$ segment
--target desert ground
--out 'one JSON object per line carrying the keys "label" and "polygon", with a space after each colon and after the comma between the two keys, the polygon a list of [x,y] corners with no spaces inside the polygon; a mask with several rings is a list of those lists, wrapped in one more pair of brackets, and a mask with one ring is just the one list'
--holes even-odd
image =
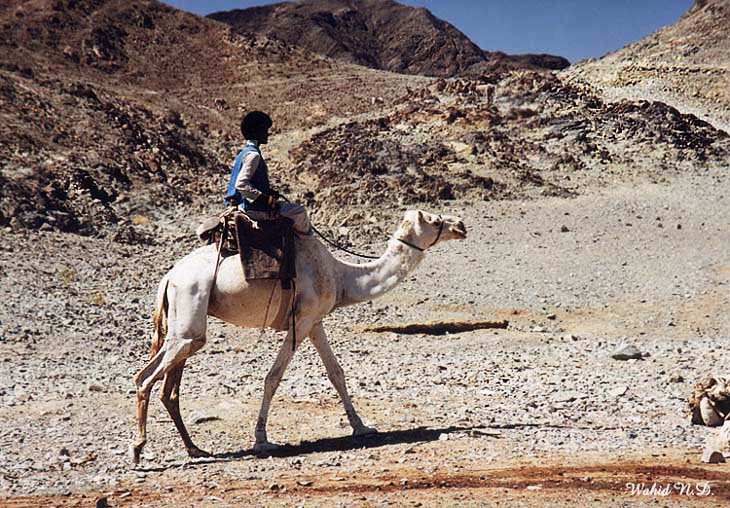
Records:
{"label": "desert ground", "polygon": [[[380,433],[368,438],[352,438],[342,407],[312,346],[306,343],[297,353],[273,402],[268,437],[283,446],[267,457],[252,453],[253,431],[264,377],[283,338],[281,333],[244,330],[210,319],[208,344],[187,363],[181,396],[183,415],[197,444],[212,453],[211,458],[189,459],[169,417],[156,397],[151,402],[148,444],[140,466],[132,467],[127,450],[135,431],[135,390],[132,378],[148,358],[153,300],[158,280],[177,258],[197,246],[185,210],[173,210],[146,226],[159,237],[155,245],[128,245],[56,232],[2,232],[0,332],[0,507],[65,506],[326,506],[727,506],[730,499],[729,466],[701,464],[702,443],[715,430],[692,425],[684,407],[695,383],[711,373],[722,373],[730,361],[728,303],[730,196],[726,171],[719,170],[591,188],[576,197],[490,202],[457,201],[444,211],[462,216],[468,228],[468,239],[436,245],[410,279],[380,300],[336,311],[324,321],[360,415]],[[508,320],[509,327],[442,335],[367,332],[368,325],[422,322],[436,319]],[[623,361],[610,358],[618,346],[636,345],[643,358]],[[360,250],[381,251],[386,238],[374,238]],[[387,228],[394,229],[401,217],[398,211]]]}
{"label": "desert ground", "polygon": [[[553,73],[534,65],[502,68],[512,57],[478,50],[476,63],[468,59],[472,42],[421,10],[416,15],[389,1],[350,2],[328,20],[348,29],[351,19],[390,19],[392,28],[377,31],[387,46],[341,36],[356,57],[376,48],[387,52],[372,58],[396,66],[370,70],[322,50],[339,46],[322,37],[312,50],[184,12],[151,0],[12,0],[0,12],[0,314],[0,507],[481,507],[729,507],[730,465],[702,463],[704,443],[717,429],[692,425],[686,406],[695,385],[711,374],[726,375],[729,358],[730,210],[727,1],[699,0],[677,23],[620,50]],[[155,394],[150,406],[147,445],[138,466],[127,455],[136,430],[135,375],[149,359],[153,303],[159,280],[181,257],[199,246],[193,229],[206,214],[220,211],[221,194],[240,140],[239,117],[253,108],[267,110],[276,121],[266,153],[275,186],[309,208],[314,225],[360,252],[381,253],[407,208],[459,215],[467,225],[467,239],[436,244],[411,276],[380,300],[335,311],[323,322],[360,416],[379,433],[356,439],[313,345],[302,344],[274,398],[267,435],[281,447],[266,455],[253,453],[254,429],[266,375],[284,338],[283,332],[238,328],[210,318],[207,345],[187,362],[181,392],[182,413],[195,442],[212,456],[190,459],[170,418]],[[448,334],[376,332],[374,326],[430,323],[437,320],[507,322],[507,326]],[[396,9],[414,23],[403,24],[388,14]],[[615,353],[633,348],[633,359],[615,359]]]}

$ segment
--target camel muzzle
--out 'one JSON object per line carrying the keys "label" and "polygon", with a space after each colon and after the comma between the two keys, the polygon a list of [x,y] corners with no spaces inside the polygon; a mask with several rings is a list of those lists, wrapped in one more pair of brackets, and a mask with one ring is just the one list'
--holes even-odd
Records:
{"label": "camel muzzle", "polygon": [[461,220],[457,223],[449,227],[450,232],[454,234],[458,239],[465,239],[467,236],[467,231],[465,225]]}

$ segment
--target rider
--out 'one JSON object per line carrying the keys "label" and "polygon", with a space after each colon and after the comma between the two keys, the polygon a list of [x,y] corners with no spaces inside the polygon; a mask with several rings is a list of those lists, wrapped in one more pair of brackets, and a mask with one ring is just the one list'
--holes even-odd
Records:
{"label": "rider", "polygon": [[291,219],[293,223],[294,231],[300,236],[312,236],[311,226],[307,211],[302,205],[279,201],[280,194],[272,189],[269,182],[268,169],[261,153],[260,146],[267,143],[272,121],[269,115],[260,111],[251,111],[243,117],[240,125],[241,131],[246,141],[246,145],[236,158],[233,167],[225,200],[226,204],[230,206],[237,206],[254,220],[261,219],[271,219],[278,214]]}

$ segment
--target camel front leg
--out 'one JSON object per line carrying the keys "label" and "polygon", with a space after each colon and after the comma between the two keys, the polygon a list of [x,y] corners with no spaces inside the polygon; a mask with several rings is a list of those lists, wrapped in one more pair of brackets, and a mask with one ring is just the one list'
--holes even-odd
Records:
{"label": "camel front leg", "polygon": [[298,346],[308,330],[297,323],[297,341],[293,346],[294,336],[290,328],[273,364],[265,379],[264,393],[255,430],[255,438],[254,451],[259,452],[269,451],[277,448],[277,445],[268,441],[267,434],[267,426],[268,416],[272,399],[291,360]]}
{"label": "camel front leg", "polygon": [[344,373],[335,356],[327,340],[325,332],[321,322],[313,326],[310,334],[310,338],[325,366],[328,377],[340,396],[348,419],[353,431],[353,435],[357,436],[377,433],[376,429],[364,425],[361,419],[357,414],[347,390]]}

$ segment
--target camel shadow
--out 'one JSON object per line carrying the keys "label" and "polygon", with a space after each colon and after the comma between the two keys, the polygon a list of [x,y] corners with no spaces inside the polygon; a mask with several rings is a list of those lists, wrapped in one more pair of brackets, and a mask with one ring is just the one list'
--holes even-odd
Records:
{"label": "camel shadow", "polygon": [[[252,449],[243,449],[238,451],[215,453],[207,457],[185,461],[189,465],[202,465],[233,461],[250,457],[266,458],[270,457],[285,458],[317,453],[367,449],[400,444],[421,444],[440,440],[442,435],[480,431],[479,435],[485,437],[500,438],[498,427],[490,426],[450,426],[442,428],[419,427],[411,429],[398,430],[383,432],[362,436],[345,436],[334,438],[324,438],[311,441],[303,441],[296,445],[282,445],[275,449],[264,452],[257,452]],[[145,472],[160,472],[179,465],[170,465],[162,466],[140,467],[136,469]],[[489,430],[495,431],[490,435]]]}
{"label": "camel shadow", "polygon": [[[325,452],[345,451],[368,448],[375,448],[392,445],[403,444],[418,444],[440,440],[442,435],[468,432],[478,429],[487,428],[474,426],[464,427],[451,426],[443,428],[437,428],[419,427],[412,429],[399,430],[383,432],[362,436],[346,436],[334,438],[324,438],[311,441],[303,441],[296,445],[282,445],[276,449],[261,453],[256,452],[252,449],[212,454],[212,461],[221,460],[232,460],[250,456],[263,457],[278,457],[283,458]],[[492,437],[498,437],[495,433]]]}
{"label": "camel shadow", "polygon": [[[452,426],[440,428],[420,427],[409,429],[381,432],[364,436],[345,436],[334,438],[324,438],[311,441],[303,441],[296,445],[282,445],[276,449],[265,452],[257,452],[252,449],[243,449],[238,451],[215,453],[205,458],[193,459],[185,462],[188,466],[210,464],[233,461],[250,457],[266,458],[270,457],[281,458],[286,458],[317,453],[356,450],[376,448],[401,444],[421,444],[441,440],[443,435],[466,433],[472,435],[476,432],[479,437],[501,438],[500,430],[542,427],[536,423],[517,423],[468,426]],[[179,463],[175,465],[136,468],[144,472],[160,472],[173,467],[181,467]],[[549,425],[553,428],[569,428],[561,425]]]}
{"label": "camel shadow", "polygon": [[[479,435],[485,437],[500,438],[498,426],[450,426],[441,428],[418,427],[409,429],[381,432],[363,436],[345,436],[334,438],[324,438],[311,441],[303,441],[296,445],[282,445],[275,449],[264,452],[257,452],[252,449],[244,449],[237,451],[216,453],[204,458],[191,459],[185,462],[189,466],[219,463],[233,461],[250,457],[266,458],[270,457],[285,458],[317,453],[343,451],[374,448],[402,444],[421,444],[429,442],[438,441],[442,435],[480,431]],[[181,467],[181,463],[161,466],[137,467],[135,469],[144,472],[161,472],[174,467]],[[490,435],[489,430],[495,432]]]}

